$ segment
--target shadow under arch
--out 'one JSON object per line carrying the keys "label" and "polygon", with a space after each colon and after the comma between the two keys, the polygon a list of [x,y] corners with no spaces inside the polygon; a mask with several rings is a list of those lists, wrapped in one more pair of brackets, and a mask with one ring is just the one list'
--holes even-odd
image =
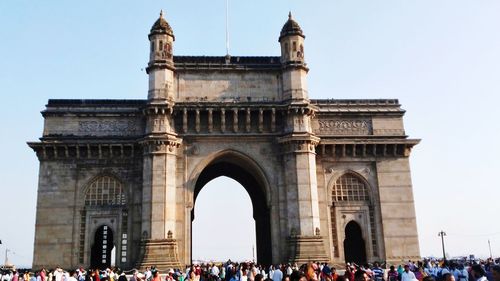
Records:
{"label": "shadow under arch", "polygon": [[[270,265],[272,261],[271,228],[270,213],[270,209],[267,203],[270,197],[267,190],[269,190],[267,180],[261,168],[249,157],[241,153],[232,150],[228,150],[216,154],[208,159],[212,159],[203,168],[195,180],[193,196],[193,207],[191,211],[191,224],[194,219],[194,214],[196,199],[202,189],[207,183],[216,178],[221,176],[225,176],[233,179],[242,185],[248,193],[251,199],[256,229],[256,237],[257,261],[262,264]],[[191,234],[191,246],[192,244],[192,232]]]}
{"label": "shadow under arch", "polygon": [[367,259],[365,241],[364,241],[361,227],[358,222],[352,220],[346,225],[345,230],[344,250],[345,262],[348,263],[356,263],[361,265],[366,263]]}
{"label": "shadow under arch", "polygon": [[113,230],[109,225],[103,224],[98,227],[95,231],[93,236],[91,250],[91,255],[90,264],[91,268],[97,268],[103,270],[110,267],[113,257],[111,256],[113,248],[115,247],[115,234]]}

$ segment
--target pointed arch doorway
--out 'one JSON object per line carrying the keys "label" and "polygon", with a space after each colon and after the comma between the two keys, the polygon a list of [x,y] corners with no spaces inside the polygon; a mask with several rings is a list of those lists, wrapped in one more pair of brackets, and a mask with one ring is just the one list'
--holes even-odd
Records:
{"label": "pointed arch doorway", "polygon": [[353,262],[357,264],[365,264],[367,260],[366,255],[366,251],[365,242],[363,238],[361,227],[358,223],[354,221],[350,221],[345,228],[344,253],[346,263],[351,263]]}
{"label": "pointed arch doorway", "polygon": [[[261,172],[260,173],[257,166],[244,156],[234,152],[226,152],[219,156],[206,166],[197,178],[194,190],[194,204],[196,204],[196,199],[204,186],[209,182],[216,178],[223,176],[230,178],[236,181],[244,187],[250,197],[253,211],[253,217],[255,221],[256,253],[257,262],[261,264],[272,264],[271,230],[270,209],[267,204],[265,181]],[[191,212],[191,249],[192,247],[192,242],[193,232],[192,223],[195,217],[194,207]],[[233,239],[238,239],[237,234]],[[191,259],[193,258],[191,250]]]}

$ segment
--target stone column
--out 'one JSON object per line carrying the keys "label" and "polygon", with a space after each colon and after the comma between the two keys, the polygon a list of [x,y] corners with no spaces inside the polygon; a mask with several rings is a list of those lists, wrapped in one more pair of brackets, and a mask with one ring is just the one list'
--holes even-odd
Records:
{"label": "stone column", "polygon": [[175,179],[177,151],[181,142],[172,131],[171,124],[171,107],[164,105],[154,105],[150,104],[146,110],[148,117],[147,134],[142,143],[144,149],[143,170],[142,226],[141,258],[137,268],[142,268],[155,265],[161,270],[180,266],[177,248],[177,242],[174,238],[176,223],[176,183]]}
{"label": "stone column", "polygon": [[286,134],[278,140],[282,144],[285,182],[287,201],[288,233],[288,258],[290,262],[303,263],[309,261],[328,261],[327,252],[321,235],[316,170],[316,158],[315,147],[319,142],[320,139],[312,134],[310,123],[311,114],[314,112],[306,104],[301,106],[292,108],[288,111],[287,121]]}

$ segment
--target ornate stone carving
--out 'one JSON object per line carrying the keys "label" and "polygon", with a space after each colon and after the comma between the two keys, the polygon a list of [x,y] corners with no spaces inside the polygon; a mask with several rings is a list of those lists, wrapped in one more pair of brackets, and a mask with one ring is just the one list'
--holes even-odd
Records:
{"label": "ornate stone carving", "polygon": [[199,146],[195,145],[193,145],[189,150],[189,154],[194,155],[199,155],[200,151]]}
{"label": "ornate stone carving", "polygon": [[161,153],[175,153],[176,149],[180,146],[180,141],[172,140],[152,140],[148,141],[144,141],[143,143],[144,153]]}
{"label": "ornate stone carving", "polygon": [[117,121],[111,120],[102,120],[98,121],[79,121],[78,126],[78,132],[103,133],[116,133],[137,132],[137,125],[134,121],[128,120],[115,120]]}
{"label": "ornate stone carving", "polygon": [[324,133],[340,135],[370,135],[372,132],[372,127],[371,120],[365,119],[329,119],[325,120],[318,120],[319,127],[318,129],[320,134]]}

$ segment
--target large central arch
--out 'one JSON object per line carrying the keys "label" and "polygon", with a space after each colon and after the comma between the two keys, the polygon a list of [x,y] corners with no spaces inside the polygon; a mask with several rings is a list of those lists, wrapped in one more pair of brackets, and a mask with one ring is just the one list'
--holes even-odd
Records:
{"label": "large central arch", "polygon": [[[243,186],[248,193],[251,199],[253,210],[253,217],[255,221],[257,249],[257,261],[262,264],[271,264],[272,260],[271,230],[270,209],[267,203],[269,199],[269,186],[264,173],[257,163],[247,156],[241,153],[232,150],[218,153],[209,158],[208,164],[206,164],[195,181],[193,193],[193,207],[191,211],[191,233],[192,231],[192,222],[194,219],[194,204],[196,204],[196,199],[203,187],[209,182],[217,177],[224,176],[234,179]],[[192,232],[191,234],[191,246],[192,244]],[[191,259],[192,257],[192,249],[191,251]]]}

